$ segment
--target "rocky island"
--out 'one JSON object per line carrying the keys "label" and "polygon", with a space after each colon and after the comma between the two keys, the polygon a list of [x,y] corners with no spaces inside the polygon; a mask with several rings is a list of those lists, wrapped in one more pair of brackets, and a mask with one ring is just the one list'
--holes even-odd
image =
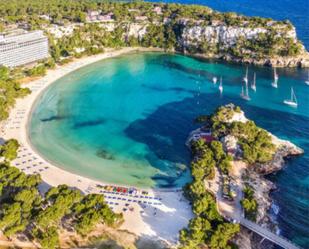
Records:
{"label": "rocky island", "polygon": [[[243,217],[256,223],[262,227],[277,233],[277,228],[268,215],[272,202],[269,194],[276,186],[263,176],[273,173],[282,169],[286,158],[302,154],[303,150],[290,142],[280,139],[259,127],[245,117],[244,112],[238,107],[230,104],[220,107],[213,115],[197,117],[196,121],[202,123],[202,127],[191,133],[186,144],[190,147],[193,157],[191,164],[192,175],[194,180],[185,187],[186,196],[191,201],[195,217],[191,221],[188,229],[182,230],[180,238],[185,248],[193,248],[192,245],[208,244],[213,249],[219,240],[225,241],[225,248],[229,248],[234,243],[240,248],[269,248],[273,246],[268,242],[260,243],[262,238],[237,224]],[[218,231],[226,231],[220,235]],[[206,233],[207,230],[209,235],[200,235]]]}

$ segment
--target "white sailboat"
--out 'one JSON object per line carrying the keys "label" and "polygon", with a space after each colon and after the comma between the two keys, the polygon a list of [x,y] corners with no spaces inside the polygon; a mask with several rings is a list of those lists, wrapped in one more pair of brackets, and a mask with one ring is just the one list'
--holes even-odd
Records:
{"label": "white sailboat", "polygon": [[217,83],[217,77],[213,77],[212,80],[214,85],[215,84]]}
{"label": "white sailboat", "polygon": [[256,73],[254,73],[253,81],[251,85],[251,89],[255,91],[256,93]]}
{"label": "white sailboat", "polygon": [[245,91],[244,93],[244,89],[243,85],[242,88],[241,96],[243,99],[248,101],[251,100],[250,95],[249,97],[248,84],[246,81],[245,86]]}
{"label": "white sailboat", "polygon": [[222,80],[222,76],[220,79],[220,81],[219,90],[221,94],[223,91]]}
{"label": "white sailboat", "polygon": [[309,84],[309,70],[308,72],[308,78],[305,82],[308,86]]}
{"label": "white sailboat", "polygon": [[246,84],[248,81],[248,65],[246,69],[246,74],[244,78],[243,79],[243,80]]}
{"label": "white sailboat", "polygon": [[272,83],[272,87],[277,88],[278,88],[278,81],[279,77],[276,71],[276,68],[274,68],[274,81]]}
{"label": "white sailboat", "polygon": [[298,103],[297,102],[296,96],[294,92],[293,87],[291,87],[291,98],[287,100],[284,100],[284,104],[291,105],[289,106],[297,107]]}
{"label": "white sailboat", "polygon": [[277,80],[278,82],[279,76],[276,71],[276,68],[274,68],[274,80]]}

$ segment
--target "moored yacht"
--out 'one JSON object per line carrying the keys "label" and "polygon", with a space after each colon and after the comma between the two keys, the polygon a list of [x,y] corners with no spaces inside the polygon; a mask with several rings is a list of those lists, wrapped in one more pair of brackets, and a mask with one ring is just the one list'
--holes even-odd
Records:
{"label": "moored yacht", "polygon": [[223,91],[222,80],[222,76],[220,79],[220,81],[219,90],[221,94]]}
{"label": "moored yacht", "polygon": [[244,78],[243,79],[243,80],[246,84],[248,81],[248,65],[246,69],[246,74]]}
{"label": "moored yacht", "polygon": [[273,86],[271,87],[278,88],[278,81],[279,77],[276,71],[276,68],[274,68],[274,80],[271,85]]}
{"label": "moored yacht", "polygon": [[297,107],[298,103],[297,104],[297,99],[293,89],[293,87],[291,87],[291,95],[290,99],[284,100],[284,104],[295,107]]}
{"label": "moored yacht", "polygon": [[256,73],[254,73],[253,81],[251,85],[251,89],[256,92]]}
{"label": "moored yacht", "polygon": [[248,84],[249,83],[245,82],[245,92],[244,89],[243,85],[242,88],[241,96],[243,99],[248,101],[251,100],[250,95],[249,97]]}

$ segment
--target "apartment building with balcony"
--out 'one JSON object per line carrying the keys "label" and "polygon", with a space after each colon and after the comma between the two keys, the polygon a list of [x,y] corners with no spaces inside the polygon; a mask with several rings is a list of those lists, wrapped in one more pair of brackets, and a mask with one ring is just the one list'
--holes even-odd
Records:
{"label": "apartment building with balcony", "polygon": [[48,38],[43,34],[42,30],[28,32],[24,31],[7,34],[0,34],[0,64],[9,67],[14,67],[23,65],[47,58],[49,56],[48,51]]}

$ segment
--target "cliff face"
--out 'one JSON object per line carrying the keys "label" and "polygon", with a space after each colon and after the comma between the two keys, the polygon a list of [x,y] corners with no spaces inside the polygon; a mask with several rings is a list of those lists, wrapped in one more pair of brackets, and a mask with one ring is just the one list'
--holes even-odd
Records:
{"label": "cliff face", "polygon": [[185,48],[191,46],[199,46],[202,42],[206,42],[214,45],[219,44],[224,49],[229,48],[236,45],[237,41],[239,37],[243,37],[245,39],[252,39],[256,38],[258,34],[267,32],[266,28],[258,28],[228,27],[224,25],[220,25],[202,26],[197,25],[192,27],[185,27],[182,34],[180,42]]}
{"label": "cliff face", "polygon": [[273,142],[277,147],[277,149],[272,161],[271,161],[267,163],[255,165],[255,170],[257,173],[265,175],[270,174],[276,172],[280,170],[284,167],[285,161],[285,159],[290,157],[297,156],[301,154],[303,154],[304,151],[300,148],[298,147],[294,144],[289,141],[283,140],[276,137],[272,135],[272,138]]}
{"label": "cliff face", "polygon": [[[270,25],[267,27],[244,27],[228,26],[224,24],[203,25],[198,22],[191,24],[182,21],[183,29],[182,34],[178,40],[184,51],[192,52],[192,48],[197,51],[199,56],[211,58],[220,58],[225,60],[278,67],[309,67],[309,57],[303,45],[302,46],[297,39],[295,27],[289,27],[285,25],[278,25],[273,27]],[[263,52],[263,44],[266,36],[269,40],[271,36],[278,40],[278,44],[273,50],[281,51],[286,43],[292,43],[299,47],[301,53],[296,56],[288,55],[284,56],[272,55],[268,55]],[[240,56],[235,56],[236,52]]]}
{"label": "cliff face", "polygon": [[[178,28],[177,41],[177,46],[182,52],[207,58],[214,58],[237,62],[278,67],[309,67],[309,56],[302,44],[298,41],[295,28],[284,24],[278,25],[274,25],[270,24],[266,27],[246,27],[246,25],[241,26],[231,26],[221,23],[214,23],[206,26],[204,22],[185,20],[180,19],[171,26]],[[138,23],[134,23],[125,24],[126,37],[132,36],[136,38],[140,41],[147,35],[149,26],[154,25],[172,25],[171,24],[159,22],[153,23],[148,22]],[[285,53],[286,46],[291,46],[291,43],[301,51],[299,55],[290,55],[280,56],[279,53]],[[267,48],[262,43],[273,42],[276,40],[279,44],[274,46],[274,48]],[[265,52],[266,50],[277,53],[272,55]]]}
{"label": "cliff face", "polygon": [[[248,17],[232,13],[220,13],[212,10],[206,7],[199,6],[183,5],[176,6],[172,5],[144,3],[138,8],[133,8],[129,5],[124,3],[118,11],[111,9],[108,14],[108,21],[101,21],[97,20],[92,23],[80,23],[78,26],[87,25],[83,32],[86,39],[89,38],[90,43],[94,36],[99,37],[101,32],[102,36],[106,35],[105,42],[101,42],[94,39],[93,43],[98,47],[102,48],[121,44],[128,46],[155,47],[172,51],[208,58],[222,59],[226,61],[272,66],[275,67],[309,67],[309,54],[301,43],[297,38],[295,27],[287,21],[275,21],[270,19],[255,17]],[[89,29],[88,25],[94,25],[98,25],[101,29]],[[72,31],[67,36],[72,36]],[[106,16],[98,15],[101,18]],[[123,13],[120,17],[119,12]],[[90,15],[89,19],[94,18]]]}

